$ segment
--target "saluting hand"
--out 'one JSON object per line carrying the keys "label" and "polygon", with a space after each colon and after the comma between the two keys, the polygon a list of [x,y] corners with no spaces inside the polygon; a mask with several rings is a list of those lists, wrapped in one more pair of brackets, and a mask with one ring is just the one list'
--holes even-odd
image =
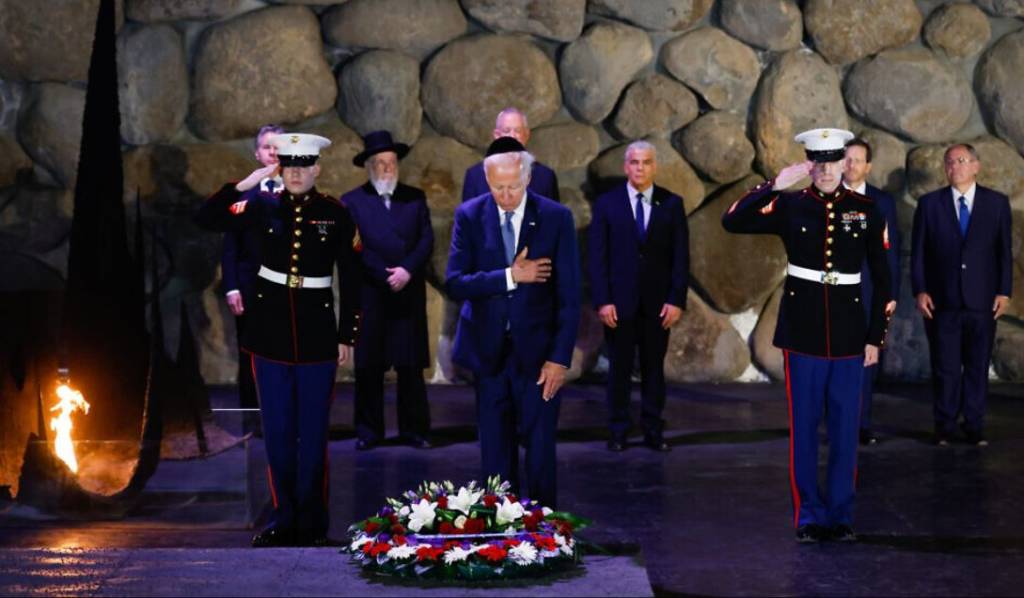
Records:
{"label": "saluting hand", "polygon": [[275,175],[279,165],[275,163],[257,169],[244,179],[235,185],[236,190],[240,192],[244,192],[255,187],[265,178],[270,178]]}
{"label": "saluting hand", "polygon": [[797,163],[786,167],[781,170],[776,177],[773,186],[773,190],[782,190],[790,187],[809,176],[813,165],[812,161],[808,160],[803,162]]}
{"label": "saluting hand", "polygon": [[542,398],[546,401],[553,399],[559,390],[565,384],[566,369],[563,365],[550,361],[546,361],[542,367],[539,379],[538,378],[537,385],[543,385],[542,394]]}
{"label": "saluting hand", "polygon": [[549,278],[552,270],[551,259],[544,257],[532,260],[526,258],[528,251],[528,247],[524,247],[522,251],[516,257],[512,266],[511,272],[513,281],[517,283],[545,283]]}

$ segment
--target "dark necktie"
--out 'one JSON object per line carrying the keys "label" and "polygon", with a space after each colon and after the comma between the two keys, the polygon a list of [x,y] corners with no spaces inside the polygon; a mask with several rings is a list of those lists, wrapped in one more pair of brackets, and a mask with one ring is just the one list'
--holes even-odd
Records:
{"label": "dark necktie", "polygon": [[962,235],[965,239],[968,228],[970,217],[970,212],[967,206],[966,200],[964,196],[959,197],[959,224]]}
{"label": "dark necktie", "polygon": [[274,180],[268,180],[266,183],[267,190],[270,194],[274,192],[274,188],[276,184]]}
{"label": "dark necktie", "polygon": [[385,193],[381,196],[385,207],[388,210],[390,210],[391,204],[391,194],[389,193]]}
{"label": "dark necktie", "polygon": [[507,262],[510,267],[512,265],[515,257],[515,233],[512,222],[513,211],[504,211],[505,220],[502,229],[502,234]]}
{"label": "dark necktie", "polygon": [[636,225],[638,237],[641,242],[645,242],[646,230],[644,210],[643,194],[639,193],[636,196],[636,209],[635,211]]}

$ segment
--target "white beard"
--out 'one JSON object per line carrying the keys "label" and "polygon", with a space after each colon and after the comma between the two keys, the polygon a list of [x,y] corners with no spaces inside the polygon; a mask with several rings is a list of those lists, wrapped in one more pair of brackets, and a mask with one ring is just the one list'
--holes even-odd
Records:
{"label": "white beard", "polygon": [[380,196],[387,194],[393,195],[397,184],[397,179],[395,178],[387,180],[377,180],[370,176],[370,182]]}

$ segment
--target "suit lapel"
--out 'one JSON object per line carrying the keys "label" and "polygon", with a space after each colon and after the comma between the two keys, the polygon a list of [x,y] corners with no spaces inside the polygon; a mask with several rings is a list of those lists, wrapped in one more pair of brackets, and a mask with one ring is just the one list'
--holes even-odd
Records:
{"label": "suit lapel", "polygon": [[483,236],[484,250],[486,253],[493,254],[498,261],[503,264],[505,263],[505,252],[501,229],[501,219],[499,213],[499,209],[492,195],[488,193],[488,200],[483,208]]}
{"label": "suit lapel", "polygon": [[616,220],[625,223],[629,232],[627,233],[638,245],[640,242],[636,227],[636,222],[635,215],[629,195],[627,187],[623,184],[620,195],[620,200],[615,203],[615,208],[618,213]]}

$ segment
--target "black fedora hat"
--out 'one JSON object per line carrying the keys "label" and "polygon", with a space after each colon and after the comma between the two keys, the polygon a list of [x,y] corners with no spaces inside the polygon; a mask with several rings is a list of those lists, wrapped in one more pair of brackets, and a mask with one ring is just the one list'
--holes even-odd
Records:
{"label": "black fedora hat", "polygon": [[403,158],[409,151],[409,145],[394,142],[389,131],[383,130],[370,132],[363,137],[364,146],[364,150],[358,154],[353,159],[353,164],[359,167],[363,167],[367,159],[373,155],[388,151],[394,151],[399,159]]}

